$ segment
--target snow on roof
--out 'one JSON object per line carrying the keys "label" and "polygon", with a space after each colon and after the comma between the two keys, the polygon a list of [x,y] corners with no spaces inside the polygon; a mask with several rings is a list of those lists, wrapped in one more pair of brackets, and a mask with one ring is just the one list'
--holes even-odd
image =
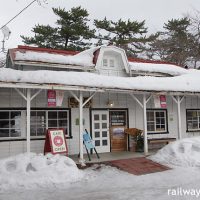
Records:
{"label": "snow on roof", "polygon": [[129,62],[130,65],[130,69],[134,71],[145,72],[153,72],[167,74],[174,76],[182,75],[183,74],[187,74],[188,72],[189,71],[185,69],[176,65],[170,64],[166,64],[150,63],[134,62]]}
{"label": "snow on roof", "polygon": [[191,138],[187,138],[173,142],[169,144],[160,150],[154,155],[149,158],[151,159],[162,164],[172,166],[191,167],[200,167],[200,137],[195,137]]}
{"label": "snow on roof", "polygon": [[129,90],[152,91],[164,91],[169,92],[167,91],[178,92],[200,92],[200,78],[199,80],[200,72],[197,70],[189,70],[190,73],[174,77],[150,77],[146,76],[138,77],[120,77],[106,76],[92,73],[84,72],[75,72],[53,71],[44,70],[32,71],[23,71],[4,68],[0,68],[0,81],[5,82],[14,83],[12,82],[27,83],[52,84],[59,84],[67,86],[79,86],[93,88],[106,89]]}
{"label": "snow on roof", "polygon": [[93,59],[93,53],[100,47],[95,47],[90,49],[89,49],[75,55],[69,55],[63,54],[63,51],[60,52],[62,53],[54,52],[36,51],[36,49],[23,49],[23,51],[16,49],[15,54],[15,61],[23,61],[36,62],[53,63],[69,65],[73,65],[87,67],[92,67],[94,66]]}

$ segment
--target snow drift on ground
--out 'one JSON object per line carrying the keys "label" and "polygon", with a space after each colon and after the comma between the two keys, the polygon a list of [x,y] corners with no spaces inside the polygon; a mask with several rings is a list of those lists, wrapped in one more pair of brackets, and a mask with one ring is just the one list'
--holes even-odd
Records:
{"label": "snow drift on ground", "polygon": [[83,178],[83,172],[79,170],[73,160],[65,156],[55,155],[49,154],[45,155],[38,155],[34,153],[26,154],[20,154],[16,156],[0,160],[0,190],[4,189],[19,188],[17,187],[28,188],[43,187],[48,186],[52,186],[57,184],[68,183],[72,183],[78,181]]}
{"label": "snow drift on ground", "polygon": [[160,163],[166,165],[173,167],[175,166],[186,167],[200,167],[200,137],[195,137],[191,138],[187,138],[173,142],[167,145],[163,148],[159,150],[156,154],[150,157],[152,160]]}

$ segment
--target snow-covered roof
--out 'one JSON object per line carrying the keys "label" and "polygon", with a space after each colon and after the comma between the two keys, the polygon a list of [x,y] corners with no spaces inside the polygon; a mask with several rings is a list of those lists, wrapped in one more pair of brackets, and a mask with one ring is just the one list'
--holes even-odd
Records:
{"label": "snow-covered roof", "polygon": [[100,47],[95,47],[85,51],[79,53],[77,52],[73,54],[71,51],[68,55],[68,51],[51,50],[39,48],[32,48],[21,46],[17,48],[12,52],[12,59],[13,59],[15,63],[23,62],[23,61],[27,62],[50,63],[66,65],[72,65],[84,67],[94,67],[93,58],[93,53]]}
{"label": "snow-covered roof", "polygon": [[[115,51],[119,51],[123,56],[124,64],[126,68],[126,71],[128,74],[131,69],[132,73],[141,74],[139,73],[153,74],[158,73],[162,75],[166,75],[175,76],[187,73],[187,70],[183,68],[176,65],[171,64],[163,63],[159,61],[151,61],[134,58],[127,58],[125,53],[122,49],[112,46],[106,46],[94,47],[88,50],[81,52],[72,51],[58,50],[42,48],[23,46],[18,46],[18,48],[12,49],[9,50],[10,57],[13,63],[16,64],[42,66],[63,68],[67,67],[68,68],[71,66],[72,69],[76,69],[75,66],[79,69],[86,69],[94,70],[95,64],[97,69],[99,64],[101,66],[102,53],[104,50]],[[101,53],[96,55],[95,52],[99,49]]]}
{"label": "snow-covered roof", "polygon": [[188,72],[189,71],[184,68],[180,67],[176,65],[170,64],[161,64],[154,62],[155,63],[151,63],[133,62],[129,62],[130,66],[130,68],[132,71],[141,72],[148,72],[155,73],[168,74],[172,76],[176,76],[184,74],[187,74]]}
{"label": "snow-covered roof", "polygon": [[[200,72],[197,70],[189,70],[189,73],[182,75],[174,77],[145,77],[147,76],[139,77],[122,77],[106,76],[92,73],[84,72],[75,72],[53,71],[44,70],[34,71],[23,71],[4,68],[0,68],[0,81],[4,83],[18,83],[41,84],[59,85],[68,86],[72,86],[88,88],[96,88],[106,90],[114,90],[118,91],[123,90],[158,92],[175,92],[200,93],[200,78],[199,80]],[[62,89],[62,87],[59,88]]]}

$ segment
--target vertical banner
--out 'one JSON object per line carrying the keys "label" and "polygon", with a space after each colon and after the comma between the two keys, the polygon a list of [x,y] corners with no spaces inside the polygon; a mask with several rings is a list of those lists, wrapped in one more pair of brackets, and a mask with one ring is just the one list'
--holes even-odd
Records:
{"label": "vertical banner", "polygon": [[62,106],[63,98],[64,100],[64,91],[57,90],[56,93],[56,106]]}
{"label": "vertical banner", "polygon": [[48,90],[47,93],[47,95],[48,107],[52,107],[56,106],[56,91],[54,90]]}
{"label": "vertical banner", "polygon": [[155,95],[153,96],[154,102],[154,107],[157,108],[166,108],[167,107],[166,100],[166,96],[164,95]]}
{"label": "vertical banner", "polygon": [[166,96],[164,95],[160,95],[160,104],[161,108],[166,108],[167,107],[166,100]]}
{"label": "vertical banner", "polygon": [[156,108],[160,108],[160,97],[157,95],[153,95],[154,103],[154,107]]}

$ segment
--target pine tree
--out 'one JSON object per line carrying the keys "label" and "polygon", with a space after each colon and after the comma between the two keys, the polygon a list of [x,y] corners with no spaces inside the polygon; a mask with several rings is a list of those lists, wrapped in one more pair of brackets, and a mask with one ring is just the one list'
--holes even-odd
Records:
{"label": "pine tree", "polygon": [[[108,21],[106,17],[102,20],[94,20],[94,24],[99,31],[99,36],[98,36],[100,43],[106,42],[106,44],[112,44],[122,48],[125,49],[127,54],[131,55],[135,55],[143,51],[145,47],[144,44],[153,39],[153,37],[146,37],[147,29],[145,26],[145,21],[139,22],[135,21],[131,21],[129,18],[127,21],[122,21],[124,20],[120,19],[116,22],[109,20]],[[106,34],[101,34],[101,31],[105,33]]]}
{"label": "pine tree", "polygon": [[90,40],[95,37],[95,30],[91,30],[87,24],[89,20],[88,18],[89,14],[88,14],[87,10],[83,9],[79,6],[79,7],[72,8],[71,10],[67,11],[65,9],[57,8],[53,8],[53,12],[57,15],[59,19],[56,22],[57,27],[52,27],[49,25],[36,25],[32,30],[33,34],[34,32],[34,37],[30,37],[22,36],[20,37],[22,38],[24,43],[30,45],[35,45],[39,47],[43,47],[60,49],[77,50],[83,50],[87,48],[91,45]]}
{"label": "pine tree", "polygon": [[151,51],[155,53],[153,54],[157,56],[161,59],[164,60],[180,65],[184,65],[185,62],[189,56],[191,52],[191,43],[193,39],[192,35],[189,31],[190,21],[187,17],[183,17],[185,18],[168,20],[168,22],[164,24],[164,27],[165,31],[158,34],[161,36],[151,43]]}

